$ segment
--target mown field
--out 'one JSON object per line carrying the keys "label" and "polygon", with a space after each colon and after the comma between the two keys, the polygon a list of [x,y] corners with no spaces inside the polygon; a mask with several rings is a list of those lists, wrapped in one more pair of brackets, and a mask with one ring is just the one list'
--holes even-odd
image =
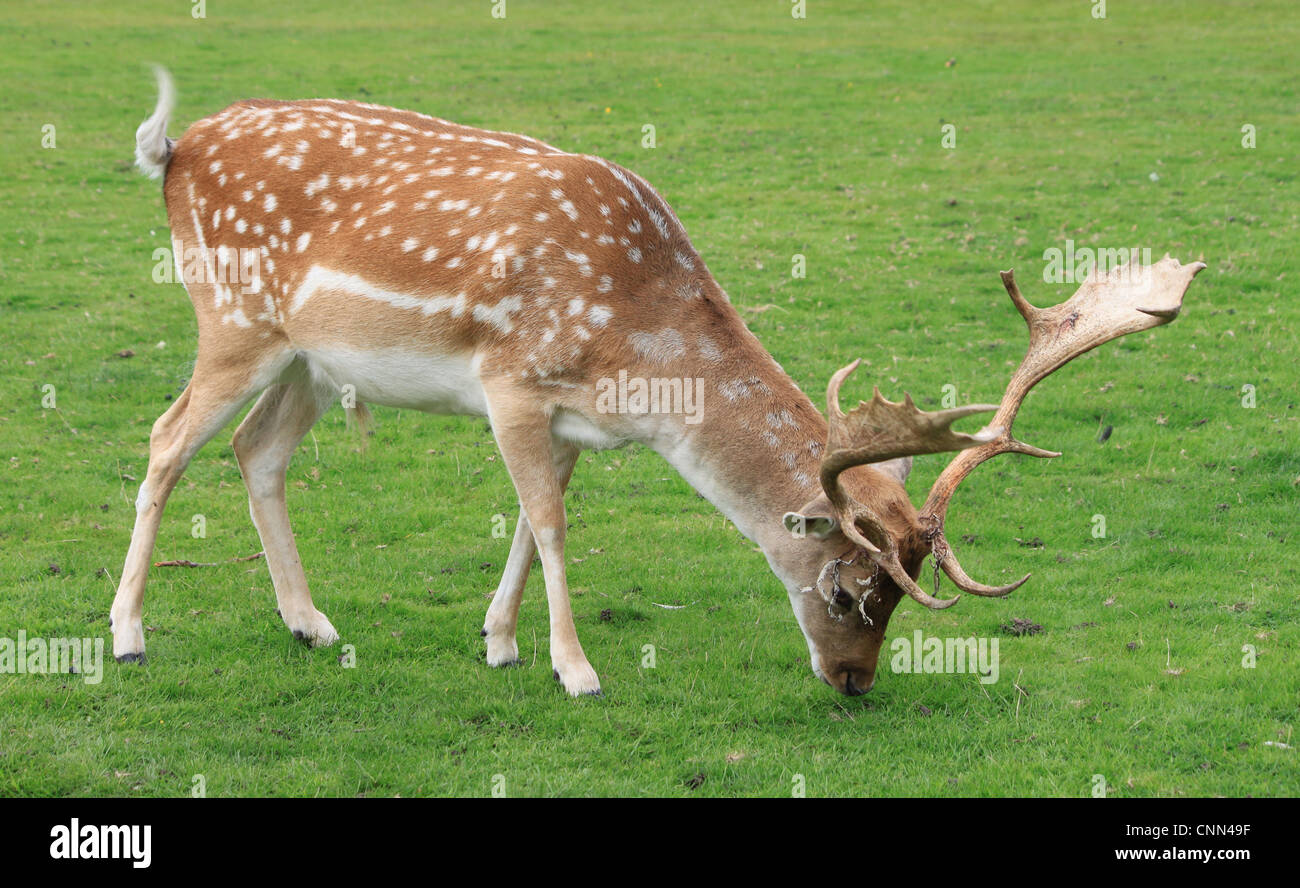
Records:
{"label": "mown field", "polygon": [[[933,409],[951,384],[962,401],[996,401],[1027,340],[996,273],[1013,266],[1027,298],[1045,306],[1074,291],[1042,280],[1045,249],[1138,247],[1206,263],[1176,324],[1107,345],[1055,374],[1028,399],[1016,429],[1025,441],[1065,452],[1054,462],[1003,457],[972,475],[954,505],[949,534],[971,574],[991,583],[1032,571],[1035,578],[1005,601],[968,598],[941,614],[905,602],[889,635],[998,638],[1001,680],[986,686],[970,675],[882,673],[869,696],[843,699],[815,679],[786,597],[759,552],[650,450],[584,454],[570,489],[570,578],[579,633],[606,697],[569,700],[552,681],[540,570],[529,580],[520,623],[521,668],[489,670],[478,631],[510,544],[493,534],[493,515],[517,515],[513,490],[484,421],[378,409],[366,446],[335,409],[300,448],[290,471],[290,510],[316,602],[356,651],[356,668],[341,668],[338,648],[308,650],[283,629],[264,562],[235,560],[260,550],[227,431],[203,450],[171,499],[155,556],[219,566],[153,569],[145,606],[148,666],[106,664],[98,685],[73,676],[0,674],[0,795],[189,795],[199,774],[209,795],[759,795],[1091,795],[1101,774],[1110,796],[1296,795],[1300,560],[1295,554],[1300,483],[1297,43],[1300,17],[1289,2],[1112,3],[1099,21],[1086,2],[809,3],[801,21],[786,1],[628,4],[510,1],[503,20],[485,3],[370,2],[362,21],[331,5],[227,2],[194,19],[187,3],[19,3],[0,12],[4,126],[0,133],[0,472],[0,636],[108,636],[107,614],[128,542],[150,425],[187,383],[195,352],[193,312],[180,285],[153,282],[154,250],[169,243],[159,187],[132,170],[133,132],[156,98],[145,61],[167,64],[181,93],[171,133],[241,97],[353,97],[530,135],[622,163],[657,185],[758,337],[817,403],[832,370],[862,356],[853,392],[910,393]],[[945,459],[922,457],[908,486],[918,504]],[[791,277],[793,255],[806,255],[807,277]],[[1014,619],[1043,631],[1015,636]]]}

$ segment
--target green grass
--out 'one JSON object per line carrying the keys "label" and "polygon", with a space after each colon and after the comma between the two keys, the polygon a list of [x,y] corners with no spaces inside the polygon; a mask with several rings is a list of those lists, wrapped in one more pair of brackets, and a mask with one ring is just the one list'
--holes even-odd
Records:
{"label": "green grass", "polygon": [[[659,187],[758,336],[808,393],[853,356],[867,359],[854,390],[908,391],[932,408],[950,383],[963,401],[995,401],[1026,340],[995,273],[1013,265],[1030,300],[1049,305],[1073,290],[1041,282],[1042,252],[1067,240],[1207,260],[1178,323],[1091,352],[1043,383],[1021,412],[1020,437],[1066,454],[1045,463],[1006,456],[978,470],[958,495],[949,532],[971,574],[988,582],[1033,570],[1034,580],[1005,601],[968,598],[942,614],[902,604],[889,634],[999,637],[1002,680],[986,687],[970,676],[882,674],[870,696],[844,700],[816,680],[784,594],[759,553],[649,450],[584,454],[569,492],[571,579],[578,630],[607,697],[570,701],[551,680],[541,576],[530,579],[520,622],[521,669],[487,669],[478,630],[510,543],[491,534],[493,514],[515,515],[516,499],[484,422],[381,409],[365,449],[335,410],[301,448],[290,471],[290,508],[316,602],[356,650],[357,668],[340,668],[338,648],[305,650],[283,629],[263,562],[152,571],[145,607],[150,663],[143,669],[108,664],[98,686],[67,676],[0,675],[0,795],[186,795],[200,773],[210,795],[489,795],[499,774],[509,795],[787,795],[800,774],[810,795],[1087,795],[1101,773],[1115,796],[1297,794],[1300,784],[1294,736],[1300,681],[1297,659],[1298,305],[1296,12],[1290,2],[1111,4],[1103,22],[1083,2],[809,3],[809,19],[793,21],[783,0],[640,5],[511,1],[506,21],[491,19],[488,4],[370,3],[361,22],[342,10],[230,1],[193,20],[187,3],[20,3],[0,13],[5,126],[0,134],[0,445],[0,636],[101,636],[127,544],[151,423],[186,383],[194,355],[194,318],[181,286],[152,283],[153,250],[168,243],[160,190],[130,169],[134,130],[155,102],[144,60],[168,64],[181,92],[171,133],[243,96],[359,98],[529,135],[626,164]],[[227,432],[203,450],[172,497],[154,558],[220,562],[259,550]],[[918,502],[944,460],[926,457],[908,484]],[[998,628],[1018,617],[1043,625],[1042,634],[1013,638]],[[792,254],[807,255],[808,278],[790,279]],[[957,148],[940,147],[942,124],[957,126]],[[640,147],[643,124],[656,125],[658,148]],[[1242,645],[1258,647],[1258,667],[1242,668]],[[191,538],[191,516],[202,513],[208,537]],[[1242,125],[1256,126],[1257,148],[1242,148]],[[55,125],[57,148],[41,148],[43,125]],[[657,668],[640,667],[646,644],[657,647]],[[55,386],[58,409],[41,408],[45,385]],[[1107,537],[1092,538],[1093,515],[1105,515]],[[1256,386],[1257,407],[1242,407],[1244,384]]]}

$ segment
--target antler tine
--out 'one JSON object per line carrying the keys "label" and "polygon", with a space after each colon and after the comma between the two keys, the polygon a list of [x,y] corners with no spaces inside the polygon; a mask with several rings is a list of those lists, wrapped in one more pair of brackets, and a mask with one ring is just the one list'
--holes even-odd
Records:
{"label": "antler tine", "polygon": [[990,586],[977,582],[968,576],[953,555],[942,533],[942,526],[938,525],[937,532],[933,531],[928,535],[933,557],[955,585],[961,590],[978,596],[989,597],[1004,597],[1025,583],[1033,574],[1028,573],[1017,581],[1001,586]]}
{"label": "antler tine", "polygon": [[845,415],[840,408],[839,399],[839,391],[844,380],[856,370],[861,363],[861,359],[856,359],[833,374],[828,383],[826,396],[827,404],[828,419],[843,419]]}
{"label": "antler tine", "polygon": [[895,551],[891,553],[892,557],[880,563],[898,586],[919,603],[931,609],[945,609],[952,606],[959,600],[960,596],[955,596],[949,599],[941,599],[932,596],[921,588],[902,567]]}
{"label": "antler tine", "polygon": [[1185,266],[1167,255],[1160,262],[1148,267],[1132,262],[1103,275],[1094,272],[1067,302],[1042,310],[1031,305],[1020,292],[1011,270],[1001,272],[1001,279],[1011,299],[1029,327],[1030,341],[1028,352],[1010,381],[991,424],[1001,431],[994,440],[958,454],[937,478],[921,511],[920,520],[930,526],[926,534],[936,561],[958,588],[976,595],[1003,596],[1023,584],[1030,575],[1006,586],[992,587],[975,582],[963,571],[943,536],[944,520],[955,489],[976,466],[990,458],[1006,451],[1053,459],[1061,454],[1025,444],[1011,436],[1012,425],[1023,400],[1033,386],[1070,360],[1114,338],[1171,322],[1181,310],[1183,297],[1193,277],[1207,266],[1199,261]]}
{"label": "antler tine", "polygon": [[973,405],[936,412],[921,411],[908,395],[902,403],[889,402],[875,388],[871,402],[862,402],[846,415],[840,408],[838,393],[845,379],[860,365],[857,360],[835,372],[827,386],[828,435],[819,478],[844,534],[916,600],[932,608],[950,607],[957,599],[936,599],[919,588],[900,564],[897,544],[876,514],[847,494],[838,477],[851,467],[905,456],[970,448],[995,440],[1001,430],[988,428],[973,436],[951,430],[952,423],[971,414],[997,410],[994,405]]}
{"label": "antler tine", "polygon": [[[875,387],[871,402],[861,402],[847,414],[840,409],[838,395],[841,384],[859,365],[861,361],[855,361],[837,371],[831,378],[827,392],[828,434],[821,470],[824,486],[834,482],[839,473],[853,466],[884,461],[899,457],[964,449],[994,440],[999,430],[988,427],[973,436],[953,431],[949,427],[959,419],[976,413],[997,411],[997,405],[970,405],[941,411],[929,412],[918,409],[908,394],[901,403],[887,401]],[[835,494],[827,488],[828,497]]]}

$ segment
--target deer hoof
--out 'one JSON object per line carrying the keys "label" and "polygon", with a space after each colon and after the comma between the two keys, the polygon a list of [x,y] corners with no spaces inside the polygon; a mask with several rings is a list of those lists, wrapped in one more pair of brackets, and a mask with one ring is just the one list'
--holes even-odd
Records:
{"label": "deer hoof", "polygon": [[598,677],[590,664],[584,662],[575,666],[567,667],[562,675],[559,666],[553,666],[553,675],[561,684],[569,695],[574,697],[583,696],[603,696]]}
{"label": "deer hoof", "polygon": [[495,667],[505,667],[517,665],[521,662],[515,638],[513,636],[506,638],[487,635],[487,648],[486,657],[488,665]]}
{"label": "deer hoof", "polygon": [[289,622],[289,626],[294,638],[313,647],[329,646],[339,640],[339,635],[328,619],[318,611],[313,611],[306,621],[297,624]]}
{"label": "deer hoof", "polygon": [[145,643],[143,625],[140,620],[127,617],[119,619],[110,616],[113,638],[113,654],[118,663],[144,663]]}

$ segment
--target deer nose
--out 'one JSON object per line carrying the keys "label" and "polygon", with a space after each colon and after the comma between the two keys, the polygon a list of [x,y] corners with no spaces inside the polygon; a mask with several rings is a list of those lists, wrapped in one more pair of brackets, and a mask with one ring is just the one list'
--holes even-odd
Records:
{"label": "deer nose", "polygon": [[856,672],[852,670],[846,670],[844,684],[840,690],[847,696],[858,696],[863,695],[870,691],[874,684],[874,674],[866,672]]}

